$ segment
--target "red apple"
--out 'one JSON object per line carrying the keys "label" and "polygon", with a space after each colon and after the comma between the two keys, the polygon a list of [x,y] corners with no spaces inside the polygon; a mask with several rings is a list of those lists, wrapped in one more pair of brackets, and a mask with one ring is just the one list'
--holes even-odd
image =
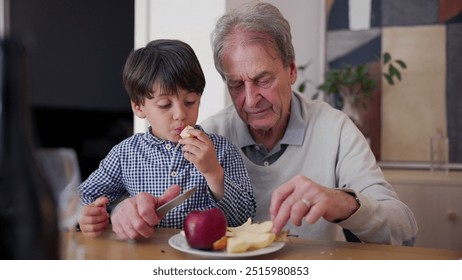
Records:
{"label": "red apple", "polygon": [[188,245],[192,248],[204,250],[212,250],[214,242],[222,238],[226,234],[227,224],[226,218],[222,210],[218,208],[213,208],[201,211],[191,211],[184,220],[184,231]]}

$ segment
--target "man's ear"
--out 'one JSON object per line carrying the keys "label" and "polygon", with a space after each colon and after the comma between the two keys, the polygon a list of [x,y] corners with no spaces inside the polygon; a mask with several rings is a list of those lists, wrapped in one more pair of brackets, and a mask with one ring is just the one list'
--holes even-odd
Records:
{"label": "man's ear", "polygon": [[139,118],[143,119],[147,117],[143,111],[143,107],[141,105],[137,105],[135,102],[131,101],[131,105],[133,113]]}
{"label": "man's ear", "polygon": [[297,78],[297,68],[295,62],[292,62],[290,66],[289,65],[290,69],[290,80],[292,85],[294,84]]}

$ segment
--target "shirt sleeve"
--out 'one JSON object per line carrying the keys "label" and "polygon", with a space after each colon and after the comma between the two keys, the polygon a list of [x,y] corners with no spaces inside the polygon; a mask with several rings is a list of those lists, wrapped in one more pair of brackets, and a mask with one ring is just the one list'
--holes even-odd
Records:
{"label": "shirt sleeve", "polygon": [[228,226],[238,226],[246,222],[250,218],[254,217],[256,209],[256,202],[249,175],[238,150],[232,143],[226,140],[224,146],[225,148],[219,157],[219,160],[224,170],[224,196],[217,204],[218,207],[223,210],[227,218]]}
{"label": "shirt sleeve", "polygon": [[123,185],[121,167],[116,145],[100,163],[98,168],[80,185],[80,190],[81,204],[86,205],[90,204],[100,196],[104,196],[108,198],[111,203],[127,193]]}

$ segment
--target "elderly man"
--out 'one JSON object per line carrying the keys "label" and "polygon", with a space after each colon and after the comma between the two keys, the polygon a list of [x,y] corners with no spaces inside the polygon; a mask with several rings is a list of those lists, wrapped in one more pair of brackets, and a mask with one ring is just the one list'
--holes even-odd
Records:
{"label": "elderly man", "polygon": [[297,77],[294,50],[291,40],[290,26],[278,9],[270,4],[257,2],[242,6],[219,19],[212,34],[212,44],[216,68],[227,85],[234,106],[230,106],[202,123],[205,130],[226,136],[240,149],[251,178],[257,200],[256,220],[273,219],[275,232],[279,232],[286,224],[294,234],[311,238],[337,240],[344,239],[342,229],[348,229],[362,241],[374,243],[412,245],[417,231],[415,219],[410,209],[400,201],[392,188],[385,180],[363,135],[346,115],[322,102],[308,100],[300,94],[292,91],[291,87]]}

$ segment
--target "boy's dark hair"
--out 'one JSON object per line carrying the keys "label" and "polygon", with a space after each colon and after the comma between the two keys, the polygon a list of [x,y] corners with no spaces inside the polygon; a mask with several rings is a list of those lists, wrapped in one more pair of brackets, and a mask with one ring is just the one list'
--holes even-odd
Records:
{"label": "boy's dark hair", "polygon": [[187,44],[179,40],[172,40],[162,39],[149,42],[145,47],[132,51],[128,57],[123,70],[123,82],[126,90],[131,100],[138,105],[144,104],[144,98],[152,99],[153,95],[152,88],[155,83],[159,85],[161,92],[174,95],[178,94],[178,90],[182,89],[202,95],[205,85],[205,78],[201,66],[193,49]]}

